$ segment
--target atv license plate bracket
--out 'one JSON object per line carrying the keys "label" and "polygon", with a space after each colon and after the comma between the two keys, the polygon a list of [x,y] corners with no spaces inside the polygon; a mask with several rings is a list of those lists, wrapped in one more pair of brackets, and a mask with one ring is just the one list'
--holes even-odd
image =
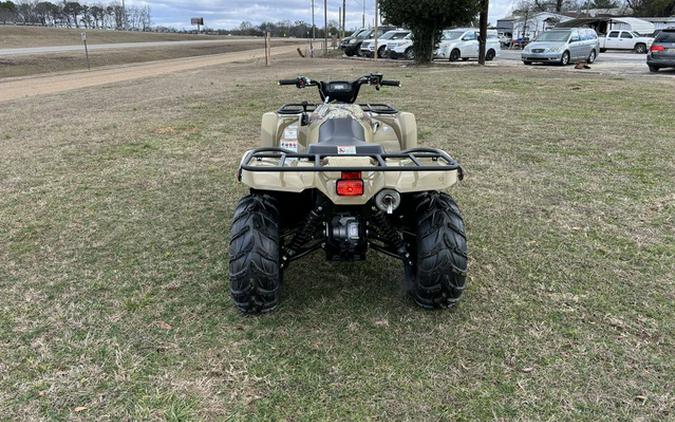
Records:
{"label": "atv license plate bracket", "polygon": [[[241,162],[238,176],[240,180],[242,170],[254,172],[368,172],[379,171],[408,172],[431,171],[450,171],[457,170],[459,180],[463,178],[463,170],[459,163],[442,150],[431,148],[414,148],[398,152],[384,153],[325,154],[312,154],[300,153],[276,147],[267,147],[250,150],[246,153]],[[374,165],[364,166],[330,166],[321,164],[325,157],[369,157],[374,161]],[[410,165],[391,165],[386,162],[391,159],[400,160],[409,160]],[[313,166],[297,166],[297,160],[313,163]],[[257,165],[253,163],[267,159],[265,165]],[[430,160],[436,164],[426,164],[422,161]],[[271,163],[274,159],[277,163]]]}

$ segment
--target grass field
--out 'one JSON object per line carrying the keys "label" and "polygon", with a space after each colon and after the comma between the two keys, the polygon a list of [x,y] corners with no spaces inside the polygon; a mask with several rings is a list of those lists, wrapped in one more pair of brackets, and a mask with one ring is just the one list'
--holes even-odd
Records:
{"label": "grass field", "polygon": [[[95,68],[104,66],[119,65],[177,58],[234,52],[255,49],[263,50],[263,41],[252,40],[248,42],[229,42],[225,41],[216,45],[210,44],[187,45],[145,48],[138,48],[122,50],[94,50],[89,53],[91,67]],[[82,70],[87,68],[87,62],[83,51],[27,56],[23,55],[0,57],[0,78],[25,76],[74,70]],[[274,46],[285,45],[287,41],[275,40]]]}
{"label": "grass field", "polygon": [[0,25],[0,49],[9,48],[22,48],[81,44],[80,33],[86,31],[88,44],[157,41],[204,40],[229,38],[224,36],[209,36],[193,34],[178,34],[98,30],[34,27],[26,26]]}
{"label": "grass field", "polygon": [[447,149],[465,165],[469,177],[452,191],[465,215],[470,249],[470,281],[462,302],[452,311],[430,312],[419,309],[402,293],[402,271],[398,262],[371,252],[368,263],[328,264],[317,254],[293,265],[285,275],[283,302],[279,310],[263,317],[243,317],[235,311],[226,292],[228,228],[236,200],[247,191],[233,177],[241,154],[256,144],[261,113],[288,101],[316,98],[316,92],[277,88],[273,79],[301,74],[336,79],[375,70],[367,64],[325,60],[312,63],[288,59],[254,71],[245,63],[213,67],[165,77],[6,103],[0,107],[0,390],[0,419],[195,419],[342,420],[349,419],[480,420],[665,420],[673,419],[675,227],[675,125],[672,81],[498,68],[381,68],[387,78],[401,78],[402,89],[363,90],[363,101],[382,99],[417,114],[421,144]]}

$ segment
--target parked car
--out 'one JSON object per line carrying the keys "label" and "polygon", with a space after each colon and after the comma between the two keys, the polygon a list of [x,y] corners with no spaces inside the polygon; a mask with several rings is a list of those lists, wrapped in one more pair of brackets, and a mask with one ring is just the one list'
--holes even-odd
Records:
{"label": "parked car", "polygon": [[620,50],[631,50],[639,54],[645,54],[654,41],[654,37],[645,37],[640,35],[633,31],[623,30],[612,30],[607,34],[599,38],[600,52],[604,52],[609,49]]}
{"label": "parked car", "polygon": [[535,62],[556,63],[564,66],[576,60],[584,60],[588,63],[592,63],[596,60],[599,50],[598,36],[593,29],[583,28],[568,28],[564,29],[555,29],[543,32],[534,41],[529,43],[523,50],[521,54],[521,59],[525,65],[529,65]]}
{"label": "parked car", "polygon": [[[446,59],[452,62],[461,59],[466,61],[471,58],[478,58],[479,54],[479,30],[475,28],[457,28],[459,29],[444,30],[439,44],[434,53],[434,58]],[[487,34],[486,53],[486,60],[493,60],[497,55],[500,48],[500,44],[496,30],[488,30]]]}
{"label": "parked car", "polygon": [[397,59],[401,59],[414,60],[415,56],[413,48],[412,32],[400,40],[389,42],[385,51],[385,55],[390,58]]}
{"label": "parked car", "polygon": [[647,64],[651,72],[656,72],[662,68],[671,67],[675,68],[675,28],[671,28],[660,31],[650,48],[647,58]]}
{"label": "parked car", "polygon": [[[386,53],[386,47],[389,42],[401,40],[411,32],[408,30],[397,29],[385,33],[377,39],[378,57],[384,57]],[[373,38],[362,41],[360,49],[360,55],[367,57],[374,57],[375,39]]]}
{"label": "parked car", "polygon": [[[366,31],[361,32],[347,43],[344,48],[344,53],[348,56],[352,56],[360,54],[360,48],[363,41],[369,39],[374,38],[375,34],[375,29],[371,29]],[[379,38],[385,33],[395,29],[394,27],[388,26],[384,26],[382,27],[378,27],[377,33]]]}
{"label": "parked car", "polygon": [[350,44],[352,40],[357,38],[358,37],[362,34],[367,32],[371,30],[367,28],[362,28],[353,32],[350,36],[343,38],[340,44],[339,48],[342,49],[347,55],[346,50],[347,48]]}

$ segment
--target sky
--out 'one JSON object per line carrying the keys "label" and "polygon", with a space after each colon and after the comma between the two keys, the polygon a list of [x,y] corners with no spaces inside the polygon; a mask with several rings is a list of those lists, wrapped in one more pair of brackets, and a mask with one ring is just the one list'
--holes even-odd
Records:
{"label": "sky", "polygon": [[[248,21],[254,24],[258,24],[264,21],[271,21],[275,22],[283,20],[311,22],[311,0],[159,0],[155,1],[127,0],[126,5],[150,5],[153,25],[161,25],[179,28],[190,28],[190,17],[203,17],[207,27],[214,28],[237,28],[242,21]],[[374,14],[374,0],[350,0],[346,0],[346,27],[350,30],[361,26],[364,1],[366,5],[366,20],[372,23]],[[509,14],[514,0],[490,0],[489,22],[495,24],[497,19]],[[338,9],[342,4],[342,0],[328,0],[328,20],[338,20]],[[315,0],[315,20],[317,27],[323,27],[323,0]]]}

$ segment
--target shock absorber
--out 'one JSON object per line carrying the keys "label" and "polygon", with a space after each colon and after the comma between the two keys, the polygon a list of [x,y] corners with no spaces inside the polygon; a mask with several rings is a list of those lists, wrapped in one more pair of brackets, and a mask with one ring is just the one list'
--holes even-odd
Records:
{"label": "shock absorber", "polygon": [[285,261],[296,253],[311,237],[317,230],[323,216],[325,207],[323,204],[319,204],[316,208],[312,209],[307,215],[306,222],[300,227],[291,241],[285,255],[282,259]]}
{"label": "shock absorber", "polygon": [[393,246],[400,258],[406,263],[412,265],[410,255],[407,250],[406,245],[401,235],[391,223],[385,214],[376,207],[372,207],[371,220],[381,239],[387,243]]}

